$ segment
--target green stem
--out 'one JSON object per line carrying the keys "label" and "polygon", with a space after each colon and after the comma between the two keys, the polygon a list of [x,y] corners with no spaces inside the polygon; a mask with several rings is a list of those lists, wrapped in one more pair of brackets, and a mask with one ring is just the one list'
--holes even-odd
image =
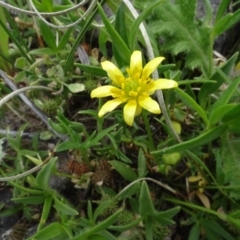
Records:
{"label": "green stem", "polygon": [[[97,128],[99,134],[102,130],[103,124],[103,118],[97,117]],[[103,102],[102,98],[99,98],[98,105],[98,110],[99,112],[103,104]]]}
{"label": "green stem", "polygon": [[144,121],[147,132],[148,137],[150,145],[152,150],[156,148],[155,147],[154,145],[152,133],[150,127],[149,120],[147,114],[148,113],[144,110],[143,109],[142,114]]}
{"label": "green stem", "polygon": [[212,76],[213,68],[213,44],[214,40],[213,37],[213,33],[211,33],[210,36],[210,40],[208,53],[209,63],[209,68],[207,74],[208,72],[208,76],[206,77],[210,78]]}
{"label": "green stem", "polygon": [[168,197],[165,197],[167,198],[163,198],[167,201],[174,203],[179,206],[180,205],[182,205],[192,209],[199,210],[206,213],[214,215],[220,218],[224,216],[222,213],[218,213],[217,211],[212,210],[205,207],[199,206],[195,204],[188,202],[186,202],[179,200]]}

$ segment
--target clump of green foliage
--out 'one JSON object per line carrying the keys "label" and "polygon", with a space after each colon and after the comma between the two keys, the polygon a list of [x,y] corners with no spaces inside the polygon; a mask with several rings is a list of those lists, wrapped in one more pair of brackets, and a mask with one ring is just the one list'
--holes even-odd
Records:
{"label": "clump of green foliage", "polygon": [[[10,132],[1,133],[0,146],[0,181],[5,181],[13,190],[13,207],[7,208],[4,203],[0,205],[0,218],[18,213],[30,225],[37,225],[37,230],[29,239],[155,239],[164,239],[172,236],[178,231],[187,239],[218,239],[235,240],[239,235],[240,226],[239,201],[239,117],[240,108],[239,99],[239,61],[238,52],[234,51],[228,58],[217,59],[214,54],[214,41],[240,20],[240,10],[227,14],[230,1],[221,1],[215,16],[209,0],[204,1],[205,14],[200,20],[196,12],[198,0],[133,1],[133,5],[141,13],[136,20],[128,8],[128,1],[106,0],[106,4],[112,9],[113,19],[107,17],[100,2],[92,1],[84,18],[73,27],[61,27],[79,20],[84,11],[78,8],[71,12],[47,17],[47,23],[37,15],[29,16],[20,12],[15,22],[7,9],[0,9],[0,31],[4,32],[4,43],[0,48],[0,68],[12,76],[14,84],[19,87],[28,86],[30,90],[26,95],[40,110],[45,124],[39,132],[34,131],[35,124],[22,125],[13,137]],[[136,50],[141,50],[143,54],[143,65],[148,62],[152,52],[156,57],[164,55],[166,59],[156,71],[160,78],[172,79],[178,83],[178,88],[164,90],[164,102],[161,98],[161,93],[157,92],[157,101],[161,104],[162,114],[156,116],[144,110],[140,116],[136,116],[132,128],[124,122],[121,106],[99,118],[98,113],[106,99],[91,99],[91,91],[100,86],[111,85],[112,80],[102,68],[100,63],[104,59],[113,62],[124,75],[129,67],[131,54]],[[28,119],[27,111],[20,111],[21,99],[14,99],[9,95],[12,90],[5,82],[5,78],[0,71],[0,109],[10,96],[11,101],[6,106],[13,112]],[[40,15],[44,12],[51,13],[68,9],[74,5],[73,1],[62,1],[61,6],[52,1],[36,1],[32,1]],[[19,8],[25,8],[23,1],[10,2]],[[51,92],[37,89],[32,86],[47,86]],[[93,60],[93,50],[97,44],[99,55]],[[95,21],[98,12],[103,24]],[[48,142],[54,142],[55,146],[48,149]],[[29,130],[26,138],[21,134]],[[235,42],[239,49],[239,38]],[[143,26],[147,32],[140,32]],[[33,167],[40,171],[32,172]],[[96,40],[94,34],[98,29]]]}

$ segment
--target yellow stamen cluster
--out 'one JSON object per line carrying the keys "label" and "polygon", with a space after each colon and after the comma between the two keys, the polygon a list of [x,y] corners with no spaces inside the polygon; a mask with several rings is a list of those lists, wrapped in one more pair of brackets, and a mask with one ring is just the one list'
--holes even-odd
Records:
{"label": "yellow stamen cluster", "polygon": [[144,96],[148,95],[148,90],[151,85],[152,82],[153,84],[153,80],[149,78],[147,80],[143,79],[140,78],[140,73],[137,73],[133,76],[132,77],[130,73],[127,68],[127,71],[130,77],[124,79],[124,83],[121,84],[121,94],[123,98],[130,98],[132,99],[142,95]]}
{"label": "yellow stamen cluster", "polygon": [[104,97],[111,96],[114,98],[108,101],[104,104],[100,110],[98,116],[99,114],[99,118],[108,112],[110,112],[122,103],[126,103],[123,110],[124,114],[124,120],[128,125],[132,126],[134,117],[140,114],[143,108],[158,115],[161,111],[158,103],[150,97],[157,89],[166,89],[173,88],[178,86],[177,82],[167,79],[162,79],[152,80],[150,77],[151,73],[154,71],[164,58],[162,57],[158,57],[152,60],[146,64],[144,68],[142,66],[142,56],[140,51],[134,51],[131,57],[130,62],[130,68],[126,69],[128,75],[126,78],[123,74],[112,62],[106,61],[101,63],[103,68],[108,74],[109,78],[112,79],[113,86],[103,86],[93,90],[91,93],[91,97]]}

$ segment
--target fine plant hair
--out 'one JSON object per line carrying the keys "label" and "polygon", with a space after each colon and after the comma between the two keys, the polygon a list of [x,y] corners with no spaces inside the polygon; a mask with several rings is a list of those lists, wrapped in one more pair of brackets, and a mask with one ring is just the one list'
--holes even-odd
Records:
{"label": "fine plant hair", "polygon": [[240,163],[239,159],[240,157],[240,153],[239,149],[240,145],[239,141],[235,140],[231,140],[230,134],[226,133],[225,133],[222,138],[222,146],[219,157],[222,163],[223,171],[225,177],[225,181],[229,183],[230,187],[229,186],[229,191],[230,197],[235,199],[238,200],[240,199],[240,190],[239,183],[240,177],[239,173],[240,169]]}
{"label": "fine plant hair", "polygon": [[[1,6],[7,9],[11,12],[22,13],[31,16],[37,16],[45,22],[46,24],[55,29],[63,29],[72,27],[76,25],[83,20],[86,20],[87,18],[91,13],[96,4],[96,0],[91,1],[91,3],[89,7],[85,13],[84,14],[80,14],[80,18],[78,20],[71,24],[63,26],[60,26],[54,25],[45,20],[43,17],[52,17],[61,15],[69,13],[80,8],[84,5],[90,1],[88,0],[84,0],[79,3],[67,9],[55,12],[39,12],[35,7],[32,1],[29,1],[29,5],[35,10],[33,11],[25,10],[14,6],[10,4],[0,1],[0,6]],[[93,26],[100,28],[104,27],[104,24],[92,23]],[[115,20],[114,16],[111,22]]]}
{"label": "fine plant hair", "polygon": [[[197,0],[176,0],[174,4],[170,1],[164,1],[156,7],[149,19],[149,26],[153,32],[159,36],[161,42],[163,42],[162,46],[162,50],[176,55],[180,53],[185,53],[185,66],[192,69],[197,68],[201,68],[203,73],[210,77],[212,70],[212,49],[213,41],[211,32],[212,28],[210,24],[210,20],[201,22],[196,20],[196,12]],[[140,0],[136,2],[141,6]],[[147,0],[148,4],[152,1]]]}

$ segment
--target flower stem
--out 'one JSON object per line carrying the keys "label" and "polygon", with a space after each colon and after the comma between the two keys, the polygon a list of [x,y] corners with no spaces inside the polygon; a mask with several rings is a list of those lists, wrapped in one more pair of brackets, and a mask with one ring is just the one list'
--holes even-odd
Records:
{"label": "flower stem", "polygon": [[[97,117],[97,128],[99,134],[102,130],[103,122],[103,118]],[[98,109],[100,110],[103,104],[103,102],[102,98],[99,98],[98,105]]]}
{"label": "flower stem", "polygon": [[152,133],[150,127],[149,120],[147,114],[148,113],[144,110],[143,109],[142,114],[143,118],[147,132],[148,137],[151,148],[151,149],[155,149],[155,146],[154,145]]}

